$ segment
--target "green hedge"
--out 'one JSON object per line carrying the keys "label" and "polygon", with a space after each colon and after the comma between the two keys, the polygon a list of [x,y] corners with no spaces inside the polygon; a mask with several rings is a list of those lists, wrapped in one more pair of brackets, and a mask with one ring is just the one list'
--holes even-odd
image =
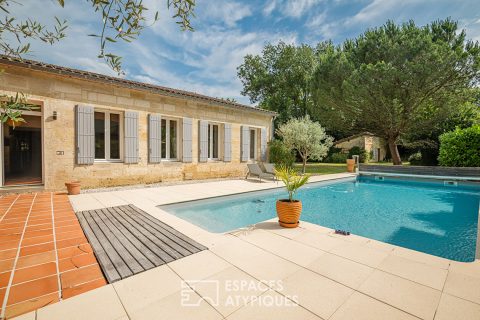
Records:
{"label": "green hedge", "polygon": [[441,166],[464,167],[480,167],[480,124],[466,129],[456,129],[455,131],[444,133],[439,137],[440,143],[440,147],[438,160]]}
{"label": "green hedge", "polygon": [[285,165],[289,167],[293,166],[295,159],[295,155],[292,150],[288,149],[283,143],[282,141],[278,140],[273,140],[268,144],[269,148],[269,161],[277,165]]}

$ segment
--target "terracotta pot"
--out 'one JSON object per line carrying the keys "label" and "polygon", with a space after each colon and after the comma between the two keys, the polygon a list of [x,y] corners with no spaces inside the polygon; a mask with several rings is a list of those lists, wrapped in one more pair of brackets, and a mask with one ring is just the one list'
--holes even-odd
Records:
{"label": "terracotta pot", "polygon": [[302,210],[302,204],[300,200],[295,200],[291,202],[287,199],[288,200],[281,199],[283,200],[277,200],[276,205],[277,217],[278,215],[280,226],[287,228],[295,228],[299,225],[299,220]]}
{"label": "terracotta pot", "polygon": [[74,181],[70,182],[64,183],[67,188],[68,194],[71,195],[76,195],[80,194],[81,186],[80,182],[78,181]]}
{"label": "terracotta pot", "polygon": [[347,171],[350,172],[354,172],[355,166],[355,159],[348,159],[346,160],[347,166]]}

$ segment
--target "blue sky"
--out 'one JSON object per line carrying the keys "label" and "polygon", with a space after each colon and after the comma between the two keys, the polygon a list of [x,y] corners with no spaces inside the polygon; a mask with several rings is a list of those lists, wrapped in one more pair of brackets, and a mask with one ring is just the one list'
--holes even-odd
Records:
{"label": "blue sky", "polygon": [[[248,98],[241,96],[242,85],[236,74],[236,67],[242,63],[244,55],[260,53],[265,43],[283,41],[296,44],[305,43],[313,45],[320,41],[332,39],[336,44],[360,34],[367,28],[382,25],[388,18],[400,23],[412,19],[420,26],[434,20],[449,17],[459,21],[461,28],[467,29],[467,37],[480,41],[480,0],[453,1],[435,0],[274,0],[267,1],[253,0],[197,0],[196,17],[191,21],[196,32],[181,32],[166,9],[167,0],[144,0],[144,4],[153,11],[159,10],[161,19],[156,24],[144,31],[138,40],[130,44],[120,44],[110,48],[123,57],[126,75],[129,79],[192,91],[216,97],[234,98],[243,103],[250,104]],[[29,17],[33,11],[36,18],[48,24],[54,16],[69,20],[67,38],[53,46],[35,43],[28,58],[101,73],[115,75],[112,71],[96,57],[98,50],[98,40],[87,35],[98,31],[100,18],[94,14],[87,1],[66,0],[65,8],[60,8],[54,0],[23,0],[21,5],[13,5],[10,11],[20,17]]]}

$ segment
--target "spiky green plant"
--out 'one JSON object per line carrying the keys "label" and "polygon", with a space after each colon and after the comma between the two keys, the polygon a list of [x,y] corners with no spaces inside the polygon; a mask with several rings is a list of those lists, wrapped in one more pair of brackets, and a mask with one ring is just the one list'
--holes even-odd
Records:
{"label": "spiky green plant", "polygon": [[284,183],[288,193],[289,193],[289,201],[292,202],[294,201],[293,197],[300,187],[301,187],[307,183],[311,175],[305,174],[300,176],[297,171],[293,168],[282,165],[275,168],[275,173],[276,177]]}

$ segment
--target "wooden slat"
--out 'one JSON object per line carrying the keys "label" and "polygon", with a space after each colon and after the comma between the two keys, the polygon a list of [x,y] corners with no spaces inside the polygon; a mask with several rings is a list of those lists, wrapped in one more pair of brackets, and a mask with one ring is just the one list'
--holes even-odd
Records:
{"label": "wooden slat", "polygon": [[108,208],[110,213],[115,216],[115,220],[141,243],[141,244],[148,249],[146,251],[142,251],[145,255],[155,266],[159,266],[173,260],[171,257],[160,249],[156,244],[142,234],[120,215],[118,213],[117,208]]}
{"label": "wooden slat", "polygon": [[135,262],[126,262],[130,269],[135,273],[142,271],[148,270],[154,266],[131,242],[128,237],[125,236],[110,220],[105,213],[107,209],[97,210],[97,212],[99,217],[108,229],[113,233],[113,237],[117,238],[119,243],[121,244],[123,250],[128,251],[125,253],[121,252],[122,257],[127,256],[131,256]]}
{"label": "wooden slat", "polygon": [[113,264],[98,240],[95,234],[87,221],[86,217],[83,214],[87,212],[81,212],[76,214],[77,215],[83,230],[90,244],[95,248],[94,253],[101,266],[108,281],[110,283],[114,282],[121,279],[120,275],[115,268]]}
{"label": "wooden slat", "polygon": [[91,227],[104,250],[109,257],[112,263],[117,271],[120,275],[122,279],[129,276],[133,275],[133,273],[128,267],[125,263],[122,258],[112,245],[109,240],[105,235],[100,227],[96,222],[94,218],[96,215],[95,211],[88,211],[85,215]]}
{"label": "wooden slat", "polygon": [[[142,210],[135,207],[139,215],[143,217],[144,221],[148,220],[152,226],[161,232],[167,237],[171,239],[186,249],[193,253],[206,249],[206,247],[200,244],[193,241],[188,237],[174,229],[168,225],[155,218]],[[135,210],[134,208],[131,209]]]}
{"label": "wooden slat", "polygon": [[79,212],[77,214],[83,229],[95,253],[109,283],[111,283],[130,276],[206,249],[206,247],[198,243],[166,224],[151,216],[147,213],[132,205],[122,206]]}

